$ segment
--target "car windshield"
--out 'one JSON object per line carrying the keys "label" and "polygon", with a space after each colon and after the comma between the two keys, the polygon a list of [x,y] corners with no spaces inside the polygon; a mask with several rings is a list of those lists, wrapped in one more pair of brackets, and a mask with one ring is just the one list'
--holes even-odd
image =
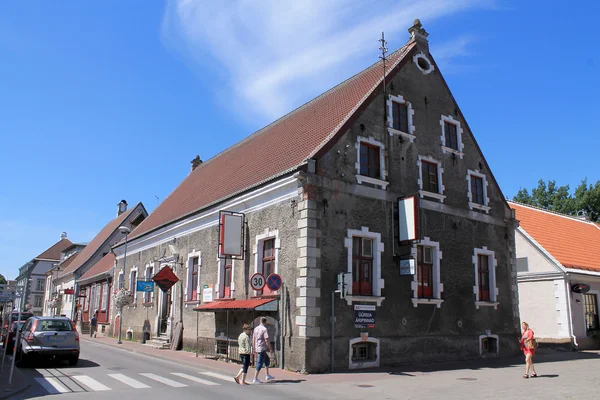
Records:
{"label": "car windshield", "polygon": [[70,331],[72,330],[70,322],[66,320],[42,320],[38,322],[36,331]]}

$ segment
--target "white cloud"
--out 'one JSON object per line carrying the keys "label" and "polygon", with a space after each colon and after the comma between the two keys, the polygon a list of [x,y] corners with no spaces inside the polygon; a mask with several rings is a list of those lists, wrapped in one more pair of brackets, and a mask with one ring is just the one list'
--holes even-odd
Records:
{"label": "white cloud", "polygon": [[[162,39],[166,47],[175,51],[194,66],[199,64],[206,68],[212,68],[223,90],[222,100],[235,98],[231,106],[247,115],[259,115],[267,122],[279,117],[377,60],[378,37],[385,31],[390,51],[397,49],[408,39],[407,29],[418,16],[426,26],[435,20],[479,7],[493,5],[489,0],[455,0],[383,1],[373,2],[338,0],[285,0],[243,0],[233,1],[171,0],[167,6],[162,26]],[[448,42],[440,59],[444,62],[459,54],[465,54],[473,38],[464,36]]]}

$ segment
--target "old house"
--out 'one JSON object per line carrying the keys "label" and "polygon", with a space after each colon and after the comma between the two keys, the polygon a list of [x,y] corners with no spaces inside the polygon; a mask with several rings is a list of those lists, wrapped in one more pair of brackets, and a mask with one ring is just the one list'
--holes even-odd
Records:
{"label": "old house", "polygon": [[[127,202],[123,199],[117,206],[117,216],[106,224],[98,234],[77,255],[68,265],[58,269],[55,280],[56,292],[61,299],[60,304],[60,314],[78,321],[82,319],[88,322],[88,314],[79,315],[78,308],[82,310],[82,304],[90,301],[91,295],[95,295],[94,300],[96,304],[107,304],[110,296],[108,292],[104,292],[105,279],[98,282],[85,281],[85,286],[80,285],[78,280],[106,255],[110,253],[112,246],[120,241],[126,235],[119,227],[125,227],[132,230],[147,216],[147,212],[141,202],[129,210],[127,206]],[[99,286],[99,291],[92,292],[90,285]]]}
{"label": "old house", "polygon": [[77,256],[87,245],[83,243],[74,243],[62,250],[60,257],[60,262],[53,264],[52,268],[46,272],[46,280],[44,296],[44,306],[43,315],[48,316],[61,315],[62,311],[62,300],[68,296],[73,295],[66,292],[60,293],[57,286],[57,282],[60,270],[66,270],[74,261]]}
{"label": "old house", "polygon": [[[113,248],[116,255],[115,277],[121,274],[127,278],[175,275],[179,281],[166,292],[157,288],[151,293],[135,293],[135,303],[123,310],[123,328],[137,341],[147,332],[170,339],[177,322],[183,322],[183,346],[234,357],[235,349],[227,340],[236,338],[243,322],[255,323],[260,316],[267,315],[278,366],[316,373],[334,368],[350,369],[424,361],[439,361],[514,354],[519,348],[515,339],[519,331],[514,240],[515,219],[465,119],[429,51],[427,33],[418,21],[409,30],[409,43],[387,56],[385,69],[380,61],[205,162],[194,160],[190,174],[127,239]],[[242,221],[238,243],[223,230],[228,217]],[[282,278],[282,286],[263,287],[257,273],[266,278],[274,273]],[[343,301],[336,293],[340,272],[347,283]],[[224,251],[224,247],[234,244],[240,251]],[[332,328],[331,313],[336,317]]]}
{"label": "old house", "polygon": [[517,273],[519,293],[519,303],[521,319],[529,323],[541,343],[552,345],[564,345],[571,348],[586,349],[600,347],[600,328],[598,306],[600,291],[600,225],[588,220],[585,216],[575,217],[557,213],[517,203],[509,202],[510,206],[515,210],[519,225],[516,234]]}

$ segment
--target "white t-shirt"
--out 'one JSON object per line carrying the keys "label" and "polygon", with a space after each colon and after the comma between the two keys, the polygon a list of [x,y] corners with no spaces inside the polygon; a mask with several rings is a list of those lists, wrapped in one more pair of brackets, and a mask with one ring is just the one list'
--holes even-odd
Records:
{"label": "white t-shirt", "polygon": [[268,350],[266,342],[269,338],[267,328],[261,324],[255,328],[253,334],[255,345],[255,352],[260,353]]}

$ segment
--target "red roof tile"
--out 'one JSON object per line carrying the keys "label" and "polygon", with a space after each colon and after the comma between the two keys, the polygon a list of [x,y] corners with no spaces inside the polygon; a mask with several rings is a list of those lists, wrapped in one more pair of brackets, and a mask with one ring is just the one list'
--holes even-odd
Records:
{"label": "red roof tile", "polygon": [[[239,193],[295,170],[302,165],[339,132],[344,125],[382,81],[382,64],[378,62],[276,121],[203,163],[187,176],[183,181],[138,227],[129,237],[133,239]],[[410,43],[389,55],[387,72],[388,76],[409,53],[415,47],[415,43]]]}
{"label": "red roof tile", "polygon": [[264,305],[278,299],[274,298],[256,298],[258,299],[238,300],[219,300],[212,302],[204,304],[193,309],[195,311],[206,311],[229,310],[253,310],[260,306]]}
{"label": "red roof tile", "polygon": [[114,266],[114,255],[112,252],[107,254],[100,260],[78,280],[78,282],[86,280],[97,276],[107,272]]}
{"label": "red roof tile", "polygon": [[549,253],[565,267],[591,271],[600,272],[600,229],[598,225],[592,222],[515,203],[509,202],[510,207],[516,210],[516,218],[520,223],[520,227],[524,230]]}
{"label": "red roof tile", "polygon": [[61,259],[61,252],[65,249],[72,245],[71,241],[65,238],[60,240],[42,253],[36,257],[36,259],[59,260]]}
{"label": "red roof tile", "polygon": [[105,242],[109,237],[131,213],[137,206],[128,210],[108,223],[94,238],[78,255],[76,261],[67,268],[59,272],[59,276],[62,277],[75,271],[91,258],[96,252]]}

